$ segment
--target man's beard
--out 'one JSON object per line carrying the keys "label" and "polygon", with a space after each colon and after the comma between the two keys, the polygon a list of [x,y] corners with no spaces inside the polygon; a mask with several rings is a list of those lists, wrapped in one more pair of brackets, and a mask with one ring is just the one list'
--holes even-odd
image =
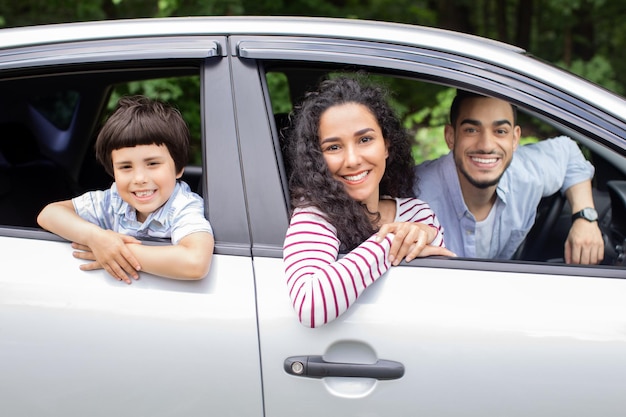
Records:
{"label": "man's beard", "polygon": [[[479,189],[485,189],[497,185],[512,161],[512,159],[508,161],[508,162],[498,177],[492,180],[479,181],[472,177],[464,168],[462,163],[457,163],[457,167],[458,169],[468,181],[471,184],[475,187]],[[486,153],[483,155],[491,155]]]}

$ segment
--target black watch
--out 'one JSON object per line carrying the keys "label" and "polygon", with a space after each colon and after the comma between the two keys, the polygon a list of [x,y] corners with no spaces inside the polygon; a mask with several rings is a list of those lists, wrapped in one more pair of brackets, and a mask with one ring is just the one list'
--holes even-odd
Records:
{"label": "black watch", "polygon": [[597,212],[594,208],[588,207],[577,212],[572,215],[572,221],[573,223],[576,219],[583,218],[589,222],[593,222],[598,220],[598,214]]}

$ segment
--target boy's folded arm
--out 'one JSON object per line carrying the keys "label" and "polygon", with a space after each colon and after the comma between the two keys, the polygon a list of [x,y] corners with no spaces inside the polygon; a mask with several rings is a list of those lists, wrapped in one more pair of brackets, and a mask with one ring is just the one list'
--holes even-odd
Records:
{"label": "boy's folded arm", "polygon": [[[138,278],[137,270],[141,269],[140,264],[134,256],[126,247],[124,238],[115,232],[105,230],[98,226],[82,218],[76,213],[71,199],[48,204],[39,214],[37,220],[40,226],[47,230],[75,243],[89,247],[95,261],[115,278],[130,282],[128,276]],[[88,270],[92,268],[81,266],[82,269]]]}
{"label": "boy's folded arm", "polygon": [[150,245],[135,245],[131,244],[127,246],[138,260],[141,265],[142,271],[169,278],[183,280],[198,280],[204,278],[208,273],[210,268],[214,246],[213,236],[207,232],[197,232],[188,235],[181,239],[179,243],[175,245],[154,246]]}
{"label": "boy's folded arm", "polygon": [[38,224],[43,228],[68,240],[84,244],[88,244],[89,236],[93,234],[95,229],[101,229],[96,225],[91,223],[81,218],[76,212],[71,200],[64,200],[62,201],[54,202],[47,205],[39,214],[37,218]]}

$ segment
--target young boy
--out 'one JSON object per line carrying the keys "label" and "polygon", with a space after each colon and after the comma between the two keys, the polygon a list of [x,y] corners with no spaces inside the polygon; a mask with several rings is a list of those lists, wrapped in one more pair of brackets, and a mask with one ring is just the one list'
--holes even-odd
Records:
{"label": "young boy", "polygon": [[[139,279],[138,270],[174,279],[191,280],[203,278],[209,271],[214,244],[212,228],[204,216],[203,199],[191,191],[188,185],[180,180],[187,162],[189,149],[189,130],[180,113],[169,105],[140,96],[121,98],[115,110],[103,126],[96,140],[96,157],[115,181],[109,190],[91,191],[70,200],[51,203],[42,210],[37,219],[40,226],[72,242],[75,258],[94,261],[80,266],[82,270],[104,269],[115,278],[130,284],[132,278]],[[141,245],[141,237],[171,238],[173,245],[161,246]]]}

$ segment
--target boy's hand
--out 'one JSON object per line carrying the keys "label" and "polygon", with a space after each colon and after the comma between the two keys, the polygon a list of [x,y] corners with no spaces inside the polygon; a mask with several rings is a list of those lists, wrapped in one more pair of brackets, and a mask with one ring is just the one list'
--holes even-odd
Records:
{"label": "boy's hand", "polygon": [[383,225],[377,234],[379,242],[389,233],[393,233],[394,237],[390,249],[389,260],[395,267],[404,259],[409,262],[417,257],[422,257],[434,255],[455,256],[452,252],[445,248],[429,245],[435,238],[437,233],[436,229],[426,224],[415,222],[397,222]]}
{"label": "boy's hand", "polygon": [[99,269],[103,268],[112,276],[129,284],[132,283],[130,277],[136,279],[140,278],[137,272],[142,268],[132,253],[126,246],[126,244],[141,244],[141,242],[135,238],[130,236],[121,234],[108,230],[101,230],[98,234],[91,239],[89,244],[85,245],[73,242],[71,246],[79,251],[74,252],[73,256],[79,259],[93,261],[93,262],[81,265],[80,269],[86,271]]}

